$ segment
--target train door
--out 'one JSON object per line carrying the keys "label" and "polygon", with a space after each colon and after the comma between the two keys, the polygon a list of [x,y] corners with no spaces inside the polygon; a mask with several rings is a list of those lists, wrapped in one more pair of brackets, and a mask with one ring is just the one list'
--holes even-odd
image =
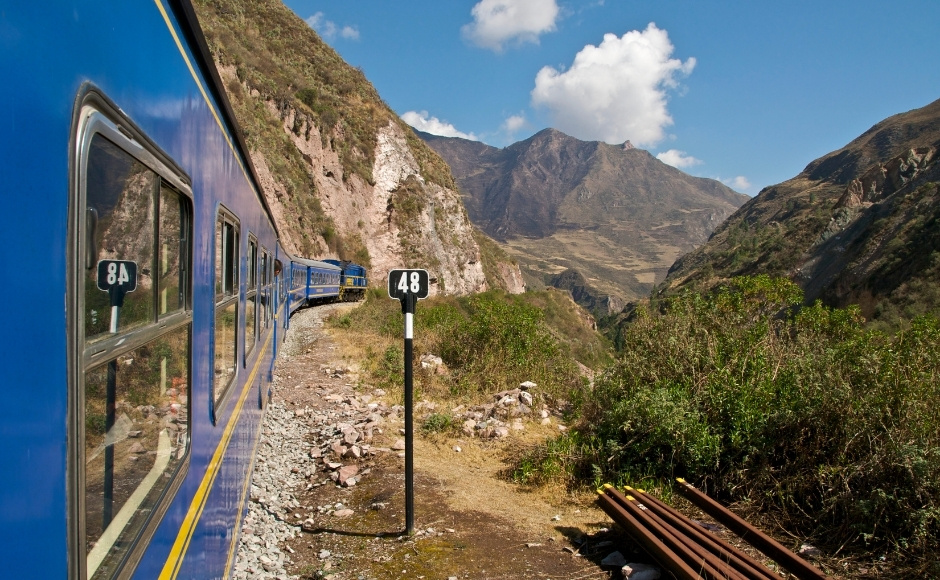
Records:
{"label": "train door", "polygon": [[69,387],[69,523],[71,576],[78,578],[107,578],[133,570],[184,475],[189,457],[189,428],[192,316],[192,195],[186,175],[104,97],[90,89],[82,95],[73,130],[70,241],[70,286],[68,296],[70,374]]}

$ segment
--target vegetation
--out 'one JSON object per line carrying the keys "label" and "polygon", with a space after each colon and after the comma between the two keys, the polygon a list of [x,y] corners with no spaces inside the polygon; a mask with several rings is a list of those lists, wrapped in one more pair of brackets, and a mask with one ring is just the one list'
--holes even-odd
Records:
{"label": "vegetation", "polygon": [[[575,358],[591,363],[605,362],[608,348],[599,334],[584,329],[586,322],[570,299],[564,302],[561,293],[528,293],[524,295],[510,295],[500,291],[490,291],[470,297],[436,297],[420,302],[415,320],[414,356],[416,361],[424,354],[435,354],[443,359],[444,367],[438,370],[421,368],[415,363],[415,397],[480,403],[494,393],[528,380],[536,383],[543,397],[549,400],[576,400],[584,387],[574,362]],[[368,369],[377,385],[389,389],[401,388],[402,361],[401,337],[403,322],[399,304],[376,289],[370,289],[365,304],[348,314],[331,320],[334,327],[355,327],[365,338]],[[580,339],[581,345],[570,342],[562,337]]]}
{"label": "vegetation", "polygon": [[283,228],[290,232],[300,255],[313,256],[327,253],[362,264],[369,264],[369,256],[358,232],[339,231],[320,205],[317,187],[310,170],[310,158],[294,144],[297,138],[308,140],[317,133],[323,148],[337,152],[343,168],[343,182],[355,177],[373,184],[372,170],[379,129],[397,122],[404,132],[425,180],[456,190],[448,166],[414,134],[383,101],[360,69],[351,67],[290,9],[275,0],[198,0],[193,4],[218,67],[224,71],[234,71],[225,88],[252,154],[260,154],[283,191],[275,191],[285,210]]}
{"label": "vegetation", "polygon": [[791,281],[758,276],[737,278],[707,293],[685,292],[660,302],[638,307],[620,337],[621,358],[600,377],[585,402],[580,429],[536,450],[517,464],[517,478],[534,481],[559,472],[559,458],[568,477],[591,481],[638,482],[686,477],[723,499],[749,502],[753,508],[769,511],[786,528],[823,545],[898,551],[928,574],[940,573],[933,555],[940,547],[940,424],[934,415],[940,406],[940,319],[923,317],[910,322],[909,328],[892,335],[867,328],[856,307],[834,309],[818,304],[802,308],[803,294]]}

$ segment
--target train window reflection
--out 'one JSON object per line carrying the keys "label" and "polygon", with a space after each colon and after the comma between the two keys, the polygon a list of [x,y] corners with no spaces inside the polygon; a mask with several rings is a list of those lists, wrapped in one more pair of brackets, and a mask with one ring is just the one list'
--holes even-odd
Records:
{"label": "train window reflection", "polygon": [[[256,335],[258,279],[257,273],[258,263],[258,248],[256,239],[253,235],[249,235],[247,262],[247,273],[245,317],[246,321],[245,328],[245,346],[246,360],[248,352],[251,352],[256,341]],[[247,366],[247,359],[245,362]]]}
{"label": "train window reflection", "polygon": [[213,400],[216,404],[220,402],[237,371],[237,340],[238,304],[239,226],[236,218],[224,208],[220,208],[217,220],[216,235],[215,265],[216,277],[216,298],[214,367]]}
{"label": "train window reflection", "polygon": [[85,372],[85,527],[88,574],[90,578],[110,578],[137,536],[172,475],[188,450],[189,379],[188,375],[189,327],[185,326],[154,341]]}
{"label": "train window reflection", "polygon": [[185,263],[187,258],[182,253],[187,244],[185,233],[188,229],[186,221],[187,216],[183,209],[181,195],[163,185],[160,191],[158,257],[159,265],[158,292],[159,308],[158,312],[161,317],[185,308],[184,295],[186,276]]}
{"label": "train window reflection", "polygon": [[[110,578],[117,574],[154,517],[167,504],[161,500],[173,487],[189,449],[190,367],[191,317],[187,311],[191,290],[188,274],[191,251],[192,204],[178,175],[149,149],[127,143],[124,135],[95,112],[81,155],[81,178],[76,214],[81,217],[77,238],[77,311],[80,317],[75,336],[79,358],[73,387],[75,400],[76,495],[77,537],[83,545],[87,578]],[[119,263],[121,276],[130,275],[130,282],[116,290],[109,274],[102,286],[102,272]]]}
{"label": "train window reflection", "polygon": [[[89,257],[84,276],[84,328],[86,341],[107,337],[112,329],[112,317],[119,317],[114,326],[122,332],[139,327],[153,320],[153,293],[154,195],[159,179],[156,174],[103,136],[96,134],[90,143],[87,161],[86,225],[88,245],[85,252]],[[109,293],[97,289],[97,262],[107,259],[133,261],[137,266],[137,289],[125,295],[120,310],[112,310]]]}

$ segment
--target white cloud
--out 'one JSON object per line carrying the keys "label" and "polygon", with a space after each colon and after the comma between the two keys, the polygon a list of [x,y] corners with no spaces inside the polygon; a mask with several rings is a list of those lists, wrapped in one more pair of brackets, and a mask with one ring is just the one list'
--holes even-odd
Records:
{"label": "white cloud", "polygon": [[748,179],[744,176],[737,176],[731,180],[727,185],[732,188],[739,191],[744,191],[749,189],[753,186]]}
{"label": "white cloud", "polygon": [[654,145],[665,137],[664,129],[674,123],[667,109],[667,90],[679,88],[678,79],[691,73],[697,61],[692,56],[684,62],[670,57],[674,49],[667,32],[650,23],[644,31],[629,31],[621,37],[608,33],[599,46],[587,45],[578,53],[569,69],[560,71],[550,66],[543,67],[537,75],[531,94],[533,105],[547,107],[557,129],[582,139],[621,143],[628,139],[640,146]]}
{"label": "white cloud", "polygon": [[359,30],[355,27],[346,25],[341,28],[337,26],[334,22],[326,19],[323,12],[317,12],[304,21],[319,34],[323,39],[331,41],[335,39],[338,35],[345,39],[352,40],[359,40]]}
{"label": "white cloud", "polygon": [[501,130],[510,134],[514,133],[523,127],[526,123],[525,117],[521,115],[512,115],[505,120],[501,126]]}
{"label": "white cloud", "polygon": [[514,41],[520,44],[527,42],[538,43],[539,35],[556,30],[555,24],[560,12],[556,0],[481,0],[472,9],[473,22],[462,27],[461,31],[464,37],[478,46],[501,52],[505,44]]}
{"label": "white cloud", "polygon": [[429,117],[429,113],[426,111],[414,112],[416,111],[409,111],[400,116],[404,121],[414,128],[424,132],[447,137],[458,137],[470,140],[476,141],[479,139],[472,133],[464,133],[456,129],[452,124],[444,122],[433,116]]}
{"label": "white cloud", "polygon": [[687,155],[684,151],[680,151],[675,149],[671,149],[657,154],[656,158],[666,164],[680,169],[701,164],[702,161],[694,157]]}

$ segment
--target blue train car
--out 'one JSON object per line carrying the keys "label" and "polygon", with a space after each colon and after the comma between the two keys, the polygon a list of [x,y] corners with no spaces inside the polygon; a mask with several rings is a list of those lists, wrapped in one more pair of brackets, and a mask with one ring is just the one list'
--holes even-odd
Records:
{"label": "blue train car", "polygon": [[221,578],[230,576],[276,350],[293,305],[287,298],[293,259],[283,250],[189,0],[59,1],[46,2],[8,2],[0,12],[0,69],[6,88],[0,97],[0,173],[4,176],[6,218],[0,232],[0,244],[7,258],[1,281],[8,297],[24,300],[4,311],[5,338],[0,354],[4,375],[0,422],[5,448],[0,496],[0,546],[4,546],[4,578]]}
{"label": "blue train car", "polygon": [[291,281],[290,296],[291,308],[295,310],[301,306],[333,301],[339,296],[340,280],[342,271],[340,267],[326,262],[294,257],[291,263]]}

